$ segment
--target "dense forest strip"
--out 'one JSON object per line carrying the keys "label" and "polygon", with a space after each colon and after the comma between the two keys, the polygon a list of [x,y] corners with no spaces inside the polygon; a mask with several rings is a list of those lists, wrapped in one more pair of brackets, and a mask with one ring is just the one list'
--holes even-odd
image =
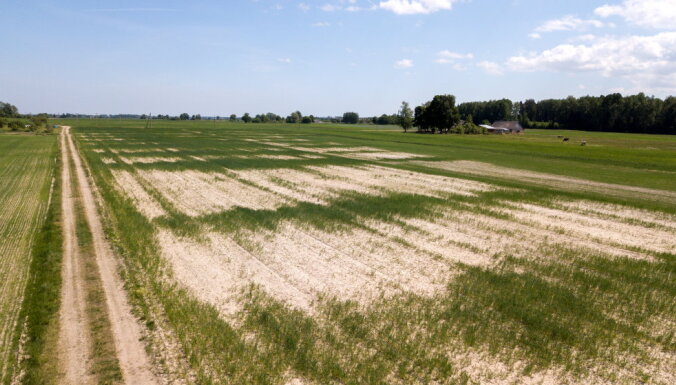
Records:
{"label": "dense forest strip", "polygon": [[458,109],[463,119],[471,116],[476,123],[506,120],[519,120],[525,127],[540,128],[561,128],[590,131],[639,133],[668,134],[676,134],[676,97],[670,96],[663,100],[640,93],[636,95],[626,96],[616,93],[599,97],[587,96],[576,98],[571,96],[564,99],[549,99],[538,101],[531,99],[521,102],[516,102],[506,99],[484,102],[469,102],[458,105]]}

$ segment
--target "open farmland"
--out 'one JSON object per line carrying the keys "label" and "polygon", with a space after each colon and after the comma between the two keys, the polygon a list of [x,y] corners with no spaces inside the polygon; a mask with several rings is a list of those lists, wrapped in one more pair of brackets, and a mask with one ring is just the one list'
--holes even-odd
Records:
{"label": "open farmland", "polygon": [[125,263],[125,276],[134,306],[149,327],[148,341],[155,361],[175,381],[206,383],[343,384],[426,383],[675,383],[676,292],[676,140],[670,137],[566,132],[574,140],[562,144],[556,132],[534,131],[522,136],[435,136],[407,134],[370,127],[265,125],[244,125],[225,122],[163,122],[148,130],[138,121],[71,121],[76,140],[92,172],[105,208],[105,226]]}
{"label": "open farmland", "polygon": [[55,137],[45,136],[35,136],[3,135],[0,139],[0,240],[0,318],[0,383],[8,383],[15,374],[15,367],[20,337],[24,331],[24,319],[19,319],[25,290],[30,274],[32,258],[32,248],[39,227],[43,225],[50,197],[50,187],[55,166],[56,142]]}

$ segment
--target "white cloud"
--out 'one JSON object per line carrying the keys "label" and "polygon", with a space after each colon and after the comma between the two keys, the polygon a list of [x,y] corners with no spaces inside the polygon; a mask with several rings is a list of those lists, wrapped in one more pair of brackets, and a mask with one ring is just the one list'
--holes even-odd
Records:
{"label": "white cloud", "polygon": [[281,63],[289,64],[293,61],[289,58],[280,58],[276,60]]}
{"label": "white cloud", "polygon": [[448,50],[444,50],[437,53],[437,58],[434,62],[441,64],[455,64],[459,60],[465,60],[474,59],[474,54],[470,53],[465,54],[453,52]]}
{"label": "white cloud", "polygon": [[530,38],[535,39],[540,39],[542,37],[541,34],[537,33],[532,33],[528,35]]}
{"label": "white cloud", "polygon": [[427,14],[443,10],[448,10],[452,9],[452,4],[458,0],[388,0],[379,2],[379,8],[391,11],[400,15],[423,14]]}
{"label": "white cloud", "polygon": [[341,7],[339,6],[334,5],[330,4],[327,3],[319,7],[322,11],[329,12],[337,11],[341,9]]}
{"label": "white cloud", "polygon": [[394,67],[398,69],[405,69],[413,67],[413,61],[408,59],[403,59],[396,62],[395,61]]}
{"label": "white cloud", "polygon": [[329,27],[331,24],[328,22],[317,22],[312,24],[313,27]]}
{"label": "white cloud", "polygon": [[298,8],[302,10],[304,12],[308,12],[310,10],[310,6],[305,3],[299,3],[298,6]]}
{"label": "white cloud", "polygon": [[504,71],[501,65],[497,63],[489,61],[484,61],[477,63],[477,66],[481,68],[486,72],[489,74],[494,75],[501,75],[505,72]]}
{"label": "white cloud", "polygon": [[676,32],[665,32],[652,36],[597,37],[587,36],[588,41],[581,45],[563,44],[542,52],[524,56],[515,56],[508,59],[507,66],[514,71],[527,71],[593,72],[600,73],[603,77],[623,78],[646,90],[673,92],[676,88]]}
{"label": "white cloud", "polygon": [[626,0],[620,5],[605,5],[600,7],[595,10],[595,14],[605,18],[613,16],[618,16],[623,17],[626,21],[639,26],[649,28],[676,30],[676,1],[672,0]]}
{"label": "white cloud", "polygon": [[606,25],[601,21],[592,19],[586,20],[568,15],[570,16],[565,16],[559,19],[550,20],[544,23],[535,29],[536,33],[546,32],[579,30],[591,27],[600,28]]}

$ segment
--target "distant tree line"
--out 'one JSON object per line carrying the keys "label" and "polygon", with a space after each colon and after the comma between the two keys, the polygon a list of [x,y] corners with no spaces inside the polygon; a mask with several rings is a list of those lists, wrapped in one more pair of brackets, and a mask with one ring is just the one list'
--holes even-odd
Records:
{"label": "distant tree line", "polygon": [[29,132],[53,132],[52,127],[49,123],[49,115],[45,113],[35,115],[29,114],[20,114],[18,108],[10,103],[0,102],[0,130],[20,131]]}
{"label": "distant tree line", "polygon": [[653,97],[649,97],[642,93],[630,96],[626,96],[617,93],[598,97],[587,96],[578,98],[572,97],[564,99],[549,99],[536,102],[531,99],[519,104],[520,119],[525,127],[549,128],[561,128],[594,131],[638,133],[676,134],[676,97],[670,96],[664,100]]}
{"label": "distant tree line", "polygon": [[543,128],[614,132],[672,134],[676,134],[676,97],[670,96],[663,100],[655,97],[649,97],[642,93],[626,97],[616,93],[604,96],[587,96],[576,98],[571,96],[564,99],[548,99],[537,102],[532,99],[515,103],[507,99],[482,102],[461,103],[458,107],[461,118],[467,120],[471,115],[473,123],[489,123],[501,120],[518,120],[525,128]]}
{"label": "distant tree line", "polygon": [[459,104],[458,109],[460,115],[465,121],[470,116],[473,123],[489,123],[504,120],[517,120],[518,111],[516,111],[513,102],[507,99],[500,99],[502,100],[497,100],[478,102],[470,102]]}

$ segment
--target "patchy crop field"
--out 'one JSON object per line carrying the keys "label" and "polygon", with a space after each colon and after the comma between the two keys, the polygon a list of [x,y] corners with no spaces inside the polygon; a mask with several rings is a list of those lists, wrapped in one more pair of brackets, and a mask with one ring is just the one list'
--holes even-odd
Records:
{"label": "patchy crop field", "polygon": [[676,383],[676,279],[676,142],[675,138],[612,134],[565,133],[589,141],[586,147],[558,141],[556,132],[531,130],[527,135],[470,137],[405,134],[392,130],[338,126],[245,125],[226,122],[159,122],[148,130],[139,121],[71,121],[76,140],[92,172],[105,208],[105,226],[125,264],[125,277],[135,309],[149,328],[148,343],[156,364],[174,381],[187,383],[292,384],[621,383]]}
{"label": "patchy crop field", "polygon": [[16,136],[2,135],[0,139],[0,327],[0,383],[8,383],[13,376],[18,358],[19,341],[24,328],[20,314],[25,290],[30,274],[32,248],[38,229],[44,222],[50,196],[50,188],[55,165],[56,141],[54,136]]}

